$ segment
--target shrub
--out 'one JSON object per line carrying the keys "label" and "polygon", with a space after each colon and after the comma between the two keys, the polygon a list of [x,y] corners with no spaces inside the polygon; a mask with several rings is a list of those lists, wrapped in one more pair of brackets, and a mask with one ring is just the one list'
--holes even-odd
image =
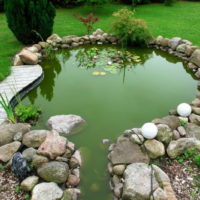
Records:
{"label": "shrub", "polygon": [[4,9],[4,0],[0,0],[0,11],[1,13]]}
{"label": "shrub", "polygon": [[115,18],[113,23],[112,28],[120,37],[123,43],[126,44],[133,44],[131,43],[138,45],[146,45],[151,38],[151,35],[146,24],[143,20],[139,19],[136,19],[132,16],[134,16],[134,12],[125,8],[113,13],[114,18]]}
{"label": "shrub", "polygon": [[111,2],[111,0],[77,0],[77,2],[88,4],[93,5],[103,4]]}
{"label": "shrub", "polygon": [[93,13],[89,13],[87,17],[77,16],[79,15],[75,14],[74,15],[79,21],[83,23],[83,24],[86,28],[87,32],[87,34],[90,34],[93,29],[93,25],[99,20],[99,18],[94,16]]}
{"label": "shrub", "polygon": [[25,105],[19,104],[15,109],[15,113],[17,117],[19,122],[28,122],[32,124],[34,124],[37,120],[39,117],[41,113],[41,110],[37,107],[31,104],[29,105]]}
{"label": "shrub", "polygon": [[70,6],[77,5],[79,4],[78,0],[49,0],[55,5],[53,6],[60,7],[66,7]]}
{"label": "shrub", "polygon": [[39,35],[44,39],[45,39],[52,33],[53,25],[55,14],[55,9],[52,3],[47,0],[36,0],[38,1],[32,0],[5,0],[5,9],[8,25],[11,30],[19,41],[23,42],[25,44],[31,44],[40,41],[40,39]]}

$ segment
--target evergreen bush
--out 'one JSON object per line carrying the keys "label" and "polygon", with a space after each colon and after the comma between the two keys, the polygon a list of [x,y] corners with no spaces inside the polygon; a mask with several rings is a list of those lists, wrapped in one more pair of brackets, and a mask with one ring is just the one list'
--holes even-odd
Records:
{"label": "evergreen bush", "polygon": [[0,0],[0,11],[1,13],[4,9],[4,0]]}
{"label": "evergreen bush", "polygon": [[55,9],[52,3],[47,0],[4,0],[5,4],[5,9],[8,25],[11,30],[19,41],[23,42],[25,44],[29,44],[36,43],[41,40],[41,38],[45,40],[52,33],[55,14]]}

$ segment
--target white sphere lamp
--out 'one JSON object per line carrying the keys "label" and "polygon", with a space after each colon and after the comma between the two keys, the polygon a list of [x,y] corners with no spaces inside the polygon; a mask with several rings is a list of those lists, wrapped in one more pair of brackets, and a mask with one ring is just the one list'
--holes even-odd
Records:
{"label": "white sphere lamp", "polygon": [[142,126],[141,131],[143,136],[147,139],[152,139],[156,137],[158,132],[158,130],[157,126],[153,123],[146,123]]}
{"label": "white sphere lamp", "polygon": [[191,114],[192,110],[192,109],[190,105],[186,103],[182,103],[178,105],[177,109],[177,113],[182,117],[187,117]]}

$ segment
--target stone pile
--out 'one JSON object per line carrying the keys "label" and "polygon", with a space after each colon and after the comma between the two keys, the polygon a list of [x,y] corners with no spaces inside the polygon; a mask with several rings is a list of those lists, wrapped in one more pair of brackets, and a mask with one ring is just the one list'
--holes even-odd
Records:
{"label": "stone pile", "polygon": [[[80,168],[82,165],[82,160],[80,151],[75,148],[75,144],[69,141],[66,137],[60,136],[58,132],[52,128],[52,130],[31,130],[31,125],[22,123],[14,124],[7,123],[0,126],[0,161],[15,169],[14,171],[19,178],[20,172],[15,171],[19,169],[21,164],[24,168],[27,162],[29,170],[27,177],[23,177],[21,184],[21,189],[32,194],[31,200],[77,200],[80,194],[80,190],[76,188],[80,182]],[[81,119],[81,117],[75,115],[71,115],[70,127],[72,131],[77,125],[77,119]],[[70,115],[61,115],[65,119]],[[17,163],[18,160],[26,161]],[[13,164],[13,156],[16,158]],[[68,125],[64,124],[65,128]],[[58,121],[56,126],[58,128]],[[59,126],[62,127],[63,123]]]}
{"label": "stone pile", "polygon": [[153,40],[149,43],[149,47],[155,47],[164,51],[166,51],[170,54],[174,55],[180,58],[186,62],[187,64],[187,68],[195,72],[195,76],[198,78],[200,78],[200,50],[198,46],[194,46],[190,41],[179,38],[181,37],[176,37],[169,39],[170,38],[165,38],[161,36],[159,36],[154,40]]}
{"label": "stone pile", "polygon": [[116,200],[124,199],[129,200],[152,199],[157,200],[161,199],[166,200],[175,200],[176,198],[167,175],[157,166],[149,164],[151,159],[153,160],[163,156],[167,156],[173,159],[182,154],[190,150],[200,150],[200,94],[198,93],[195,100],[191,102],[192,112],[188,117],[180,117],[175,110],[170,111],[170,115],[162,118],[151,121],[156,124],[158,131],[156,138],[152,139],[145,139],[143,136],[140,128],[135,128],[124,131],[123,135],[118,138],[116,143],[110,145],[108,157],[109,161],[108,166],[108,170],[111,177],[110,186]]}
{"label": "stone pile", "polygon": [[25,65],[35,65],[39,63],[44,55],[45,48],[52,47],[53,50],[62,49],[76,47],[83,45],[94,44],[99,44],[97,45],[106,44],[114,44],[114,45],[119,43],[119,37],[115,35],[105,33],[100,29],[98,29],[90,35],[87,35],[79,37],[74,35],[62,37],[62,39],[59,35],[55,34],[54,34],[47,38],[48,39],[44,42],[40,42],[29,47],[22,49],[19,53],[15,55],[13,62],[14,66]]}

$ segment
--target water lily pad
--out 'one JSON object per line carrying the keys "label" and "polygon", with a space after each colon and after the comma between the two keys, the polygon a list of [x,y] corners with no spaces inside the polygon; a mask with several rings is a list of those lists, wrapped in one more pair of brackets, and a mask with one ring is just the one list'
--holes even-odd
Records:
{"label": "water lily pad", "polygon": [[94,76],[100,75],[100,72],[94,71],[96,72],[92,72],[92,75],[96,75]]}

